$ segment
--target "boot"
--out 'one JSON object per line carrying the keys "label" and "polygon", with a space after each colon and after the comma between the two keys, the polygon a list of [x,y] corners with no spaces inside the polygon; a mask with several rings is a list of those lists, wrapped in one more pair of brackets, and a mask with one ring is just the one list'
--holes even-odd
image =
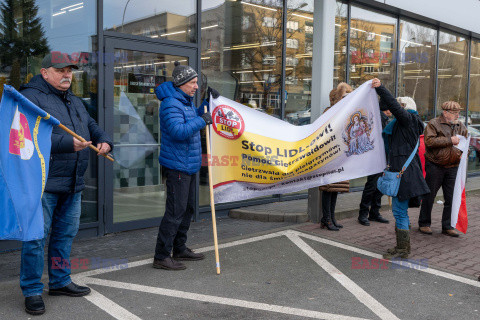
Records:
{"label": "boot", "polygon": [[396,229],[396,239],[397,243],[396,247],[391,249],[387,250],[387,253],[383,255],[384,260],[385,259],[400,258],[404,259],[408,258],[410,243],[410,230]]}
{"label": "boot", "polygon": [[[395,253],[395,249],[397,248],[391,248],[387,250],[387,253],[391,254]],[[407,250],[408,254],[412,253],[411,252],[411,247],[410,242],[409,240]],[[397,237],[397,233],[399,229],[398,229],[396,225],[395,226],[395,233]],[[409,230],[411,230],[411,226],[409,223]]]}
{"label": "boot", "polygon": [[339,231],[339,228],[334,224],[331,221],[327,221],[322,218],[321,222],[320,224],[322,229],[326,228],[327,229],[331,231]]}
{"label": "boot", "polygon": [[334,212],[331,213],[331,218],[332,224],[338,228],[343,228],[343,225],[342,225],[338,223],[337,223]]}

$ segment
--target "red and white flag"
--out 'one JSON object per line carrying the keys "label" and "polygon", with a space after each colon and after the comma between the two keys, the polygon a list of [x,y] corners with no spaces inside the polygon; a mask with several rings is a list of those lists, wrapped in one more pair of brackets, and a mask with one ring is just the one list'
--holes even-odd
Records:
{"label": "red and white flag", "polygon": [[451,226],[455,228],[463,233],[466,233],[468,225],[468,221],[466,203],[465,187],[466,181],[467,163],[469,146],[470,142],[470,134],[466,139],[462,136],[458,136],[460,139],[460,143],[456,146],[463,152],[458,169],[455,184],[453,196],[451,218]]}
{"label": "red and white flag", "polygon": [[34,152],[34,146],[31,135],[28,121],[25,115],[18,111],[18,105],[17,107],[10,131],[9,148],[9,153],[16,155],[20,155],[22,160],[29,160],[32,156]]}

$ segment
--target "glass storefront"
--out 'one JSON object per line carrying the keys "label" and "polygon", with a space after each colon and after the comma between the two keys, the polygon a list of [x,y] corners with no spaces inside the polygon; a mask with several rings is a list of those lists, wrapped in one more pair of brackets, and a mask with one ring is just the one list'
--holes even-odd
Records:
{"label": "glass storefront", "polygon": [[466,116],[466,107],[467,103],[466,98],[468,74],[468,43],[466,39],[458,35],[441,31],[439,35],[438,83],[437,96],[437,114],[442,113],[441,106],[444,101],[456,101],[463,107],[459,120],[467,124]]}
{"label": "glass storefront", "polygon": [[[282,67],[282,42],[283,14],[282,1],[277,0],[273,1],[202,1],[202,38],[201,42],[202,70],[206,82],[227,97],[257,110],[277,117],[281,117],[281,100],[280,95]],[[286,44],[287,48],[298,49],[300,44],[298,39],[291,38]]]}
{"label": "glass storefront", "polygon": [[113,223],[160,217],[164,213],[165,195],[165,185],[158,160],[160,145],[159,109],[161,104],[154,93],[155,87],[166,81],[170,82],[175,60],[185,65],[187,61],[186,57],[127,50],[115,50],[114,83],[114,106],[113,111],[114,127],[113,140],[115,147],[113,154],[115,158],[113,186]]}
{"label": "glass storefront", "polygon": [[103,21],[104,30],[151,38],[196,43],[196,0],[182,0],[178,1],[158,0],[127,0],[123,1],[113,0],[104,0],[103,3],[104,8]]}
{"label": "glass storefront", "polygon": [[470,172],[480,172],[480,40],[476,41],[475,40],[471,42],[470,71],[470,84],[469,93],[468,116],[469,122],[468,129],[471,136],[470,147],[469,164],[468,168]]}
{"label": "glass storefront", "polygon": [[404,20],[400,20],[400,46],[397,57],[398,67],[398,96],[405,96],[413,98],[416,103],[418,112],[423,121],[427,121],[435,117],[435,110],[434,106],[435,100],[435,70],[437,48],[436,44],[437,40],[437,31],[431,28]]}
{"label": "glass storefront", "polygon": [[[310,124],[311,105],[314,43],[319,36],[314,33],[314,0],[249,0],[241,1],[219,0],[200,0],[202,11],[198,13],[197,0],[166,1],[162,0],[84,1],[42,0],[21,2],[0,0],[0,84],[9,84],[17,88],[39,73],[41,60],[47,52],[56,51],[70,54],[79,61],[81,68],[75,71],[71,90],[83,100],[86,109],[101,126],[110,127],[115,146],[115,162],[112,170],[99,170],[97,156],[92,152],[82,202],[82,223],[102,224],[98,217],[99,205],[106,203],[104,214],[115,223],[130,222],[161,217],[165,199],[162,171],[158,163],[160,136],[158,117],[159,102],[153,92],[155,86],[170,79],[174,60],[197,66],[201,74],[198,102],[203,100],[207,85],[217,89],[223,96],[296,125]],[[366,5],[337,1],[335,9],[335,42],[332,54],[334,73],[332,88],[340,82],[349,82],[354,88],[377,76],[388,89],[400,96],[410,96],[415,100],[422,119],[428,121],[439,114],[441,103],[448,100],[458,101],[464,109],[460,119],[468,125],[472,138],[469,165],[469,172],[480,172],[480,40],[440,28],[433,21],[420,23],[408,14],[399,16],[371,9]],[[207,167],[201,167],[199,183],[199,204],[206,207],[209,203]],[[131,47],[113,48],[113,59],[106,55],[106,44],[125,40]],[[147,43],[154,48],[161,46],[177,49],[169,53],[135,48]],[[98,194],[110,183],[113,189],[113,195],[99,201]],[[351,186],[363,186],[364,179],[356,179]],[[102,19],[101,29],[97,31],[98,13]],[[99,173],[105,175],[98,186]],[[98,60],[108,62],[99,67]]]}
{"label": "glass storefront", "polygon": [[[283,10],[282,1],[277,0],[271,1],[262,0],[258,1],[209,1],[203,0],[202,7],[201,69],[202,73],[202,90],[209,86],[216,89],[224,96],[264,113],[280,118],[282,114],[281,101],[283,22]],[[202,167],[200,174],[200,206],[209,205],[208,174],[207,167]],[[294,59],[296,54],[305,49],[305,44],[296,36],[291,35],[286,42],[286,47]],[[305,24],[306,18],[291,16],[297,18],[291,20],[289,26],[298,30]],[[293,75],[295,67],[290,65],[289,75]]]}
{"label": "glass storefront", "polygon": [[365,82],[374,78],[379,78],[384,86],[393,92],[395,88],[395,65],[397,19],[386,15],[353,6],[351,8],[350,34],[349,71],[349,83],[354,89]]}
{"label": "glass storefront", "polygon": [[285,120],[296,125],[310,124],[311,104],[311,100],[313,39],[314,31],[313,23],[314,1],[312,0],[300,2],[292,0],[288,0],[287,5],[286,44],[285,75]]}
{"label": "glass storefront", "polygon": [[[55,51],[66,53],[79,62],[81,68],[74,71],[71,89],[76,96],[82,98],[85,107],[93,118],[97,120],[98,101],[97,96],[98,89],[97,66],[98,50],[97,45],[96,14],[97,2],[93,0],[74,1],[60,0],[16,1],[9,1],[1,0],[0,8],[0,95],[3,90],[3,84],[8,84],[18,89],[21,85],[29,82],[32,77],[40,73],[42,59],[48,52]],[[98,221],[97,206],[97,167],[97,156],[92,152],[90,159],[89,167],[85,175],[86,188],[82,197],[82,223]]]}
{"label": "glass storefront", "polygon": [[334,70],[333,87],[335,87],[341,82],[346,82],[347,50],[347,43],[348,21],[347,10],[348,12],[348,5],[344,3],[337,1],[336,4],[335,27],[335,38],[334,61]]}

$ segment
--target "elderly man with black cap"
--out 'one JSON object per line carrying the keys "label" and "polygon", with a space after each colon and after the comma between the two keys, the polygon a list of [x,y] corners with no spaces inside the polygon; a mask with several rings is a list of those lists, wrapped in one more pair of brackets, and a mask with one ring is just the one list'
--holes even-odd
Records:
{"label": "elderly man with black cap", "polygon": [[[184,66],[175,61],[175,67],[172,74],[173,81],[164,82],[155,89],[155,93],[161,102],[160,111],[161,145],[159,161],[163,168],[166,179],[167,196],[165,212],[159,228],[153,266],[154,268],[170,270],[183,270],[187,267],[177,260],[192,261],[204,259],[204,255],[193,251],[186,246],[187,234],[195,207],[196,173],[200,170],[202,157],[200,130],[212,123],[212,118],[209,112],[204,113],[202,107],[197,109],[194,104],[194,96],[198,88],[198,76],[195,70],[189,66]],[[219,96],[218,92],[208,87],[207,95],[215,98]]]}
{"label": "elderly man with black cap", "polygon": [[454,147],[460,143],[457,135],[467,137],[468,131],[464,124],[458,120],[461,107],[456,101],[447,101],[442,104],[443,113],[440,116],[429,121],[424,133],[425,149],[425,161],[426,181],[431,191],[429,195],[423,200],[418,221],[419,227],[419,231],[425,234],[432,234],[431,225],[431,214],[434,201],[439,188],[442,187],[444,199],[445,199],[442,217],[442,233],[449,236],[458,237],[459,235],[451,225],[451,211],[455,181],[462,153],[459,148]]}
{"label": "elderly man with black cap", "polygon": [[81,142],[56,126],[53,130],[49,173],[42,198],[45,238],[38,240],[23,242],[21,258],[20,285],[25,298],[25,309],[27,313],[34,315],[44,314],[45,306],[41,295],[44,287],[41,281],[44,265],[44,247],[49,231],[51,231],[48,250],[49,295],[63,295],[75,297],[83,296],[90,293],[90,288],[74,284],[70,277],[70,254],[73,240],[77,233],[80,221],[81,209],[81,195],[85,185],[83,177],[88,165],[89,156],[88,145],[95,143],[100,152],[106,154],[111,150],[113,145],[105,133],[89,115],[80,98],[76,97],[70,90],[73,75],[72,68],[79,69],[67,54],[53,52],[45,56],[42,62],[41,74],[32,78],[29,83],[20,87],[20,92],[32,102],[59,120],[64,125],[84,138],[88,142]]}

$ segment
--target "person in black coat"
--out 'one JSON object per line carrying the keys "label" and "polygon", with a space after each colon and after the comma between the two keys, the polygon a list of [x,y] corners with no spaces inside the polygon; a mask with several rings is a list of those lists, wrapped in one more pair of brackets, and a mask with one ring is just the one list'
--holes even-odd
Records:
{"label": "person in black coat", "polygon": [[[383,195],[377,188],[377,182],[378,178],[383,174],[381,173],[377,173],[367,177],[367,181],[365,184],[360,204],[359,213],[358,219],[359,223],[365,226],[370,226],[370,221],[374,221],[382,223],[389,223],[389,221],[380,214],[381,203],[381,199]],[[381,117],[382,129],[386,127],[386,126],[390,120],[391,113],[388,109],[388,107],[382,99],[379,102],[381,111],[380,112]]]}
{"label": "person in black coat", "polygon": [[[424,129],[423,123],[415,110],[405,110],[385,87],[381,83],[379,79],[373,79],[372,84],[380,98],[384,100],[390,111],[395,118],[387,125],[383,131],[388,163],[390,171],[396,172],[400,172],[405,163],[415,148]],[[392,209],[396,224],[396,238],[397,244],[395,248],[389,249],[383,257],[386,259],[397,258],[408,258],[410,243],[409,219],[408,214],[409,202],[417,202],[422,197],[430,193],[429,189],[423,176],[418,150],[410,164],[404,172],[402,176],[397,196],[392,198]]]}
{"label": "person in black coat", "polygon": [[89,115],[81,99],[75,96],[70,90],[73,75],[72,68],[79,69],[68,55],[57,52],[46,55],[42,62],[41,74],[32,78],[29,83],[20,88],[20,92],[33,103],[55,117],[65,126],[84,138],[87,142],[80,141],[65,132],[58,127],[54,127],[51,136],[52,142],[48,177],[42,198],[42,204],[44,219],[44,239],[23,242],[21,260],[20,285],[25,298],[25,309],[27,313],[34,315],[44,314],[45,306],[42,299],[43,285],[41,281],[44,267],[44,247],[51,228],[48,249],[49,295],[62,295],[78,297],[89,294],[91,290],[87,287],[76,285],[70,278],[71,269],[70,254],[73,241],[79,229],[81,210],[81,194],[85,186],[84,177],[88,164],[90,150],[86,149],[90,144],[94,143],[102,154],[107,154],[113,148],[113,144],[106,134]]}

